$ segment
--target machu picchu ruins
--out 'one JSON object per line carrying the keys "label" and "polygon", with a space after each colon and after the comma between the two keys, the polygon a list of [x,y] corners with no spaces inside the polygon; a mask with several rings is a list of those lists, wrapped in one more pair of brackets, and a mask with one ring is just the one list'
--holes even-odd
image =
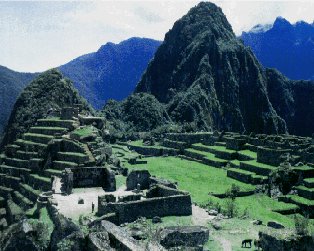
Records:
{"label": "machu picchu ruins", "polygon": [[[46,44],[57,43],[61,52],[65,45],[68,53],[76,53],[77,46],[84,48],[90,40],[94,47],[100,37],[113,33],[115,41],[127,35],[130,29],[141,36],[147,32],[161,33],[156,29],[168,26],[163,41],[138,37],[133,37],[117,44],[109,42],[99,48],[96,52],[85,54],[58,67],[32,73],[22,73],[0,66],[0,112],[0,251],[228,251],[251,250],[278,251],[314,251],[314,82],[310,79],[289,79],[276,69],[262,65],[255,54],[260,41],[251,49],[242,39],[261,37],[263,43],[277,32],[281,36],[268,42],[274,45],[283,37],[294,43],[293,58],[305,43],[310,49],[314,34],[313,25],[302,21],[293,24],[279,16],[272,26],[256,25],[251,31],[240,36],[235,29],[244,20],[263,18],[286,9],[286,2],[276,3],[276,10],[269,9],[272,3],[238,2],[234,1],[214,3],[181,1],[179,5],[176,1],[117,3],[88,1],[83,3],[43,2],[33,3],[0,3],[0,19],[14,23],[22,13],[25,25],[10,26],[7,30],[14,33],[23,27],[22,37],[36,29],[40,19],[40,34],[49,34],[49,42],[41,37],[32,47],[40,46],[41,38]],[[55,53],[44,60],[48,64],[59,57]],[[292,12],[297,16],[311,8],[296,9]],[[70,32],[71,22],[81,24]],[[301,38],[302,32],[307,33],[306,44]],[[93,36],[96,29],[101,29],[101,35]],[[254,5],[254,13],[247,10]],[[241,7],[241,15],[234,12]],[[33,65],[34,61],[28,60],[27,65]],[[281,54],[286,51],[276,47]],[[98,23],[104,19],[109,23]],[[264,54],[268,51],[261,47]]]}

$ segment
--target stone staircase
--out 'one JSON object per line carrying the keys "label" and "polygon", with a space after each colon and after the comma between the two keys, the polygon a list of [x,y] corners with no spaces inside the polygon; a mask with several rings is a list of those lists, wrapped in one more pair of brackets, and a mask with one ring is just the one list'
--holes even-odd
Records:
{"label": "stone staircase", "polygon": [[37,198],[41,192],[51,190],[51,177],[54,175],[61,175],[61,170],[41,170],[45,159],[45,152],[50,141],[75,128],[77,121],[73,120],[63,120],[55,118],[41,119],[37,121],[37,125],[30,128],[29,132],[23,134],[21,138],[15,141],[13,144],[6,146],[4,153],[1,155],[0,166],[0,229],[3,228],[19,219],[30,209],[36,205]]}

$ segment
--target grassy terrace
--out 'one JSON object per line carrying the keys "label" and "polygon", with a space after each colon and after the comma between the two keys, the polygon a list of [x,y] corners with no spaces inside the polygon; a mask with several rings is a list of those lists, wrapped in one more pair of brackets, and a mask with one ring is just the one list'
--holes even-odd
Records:
{"label": "grassy terrace", "polygon": [[[216,193],[222,193],[229,189],[232,184],[238,185],[242,191],[246,191],[254,189],[253,185],[243,183],[226,176],[226,170],[212,167],[197,162],[185,160],[175,157],[153,157],[144,159],[149,162],[146,164],[133,166],[128,164],[125,165],[131,169],[148,169],[151,174],[173,181],[177,181],[180,189],[185,190],[190,192],[194,202],[202,204],[207,203],[210,201],[224,205],[224,199],[221,199],[208,195],[209,192]],[[274,210],[285,210],[295,208],[294,204],[279,202],[265,195],[254,194],[250,196],[237,198],[236,201],[240,215],[245,211],[247,211],[250,217],[256,219],[260,219],[264,221],[275,220],[287,226],[293,226],[293,218],[271,211]]]}
{"label": "grassy terrace", "polygon": [[209,197],[208,192],[219,193],[224,193],[233,184],[238,185],[242,191],[248,191],[254,189],[254,186],[237,181],[227,177],[226,174],[226,170],[212,167],[197,162],[185,160],[174,157],[153,157],[144,159],[148,161],[148,164],[132,166],[132,165],[126,163],[126,167],[140,169],[148,169],[151,174],[174,181],[178,181],[179,185],[179,188],[190,192],[194,201],[198,203],[203,203],[207,202]]}
{"label": "grassy terrace", "polygon": [[86,157],[86,154],[75,152],[59,152],[57,153],[61,156],[69,156],[82,157]]}
{"label": "grassy terrace", "polygon": [[213,153],[207,152],[202,151],[191,148],[187,148],[189,149],[186,149],[186,151],[196,153],[201,155],[205,158],[211,159],[211,160],[219,162],[226,162],[227,160],[222,159],[215,157],[215,155]]}
{"label": "grassy terrace", "polygon": [[32,176],[34,178],[50,184],[51,180],[52,179],[42,176],[40,176],[36,174],[32,174],[29,176]]}
{"label": "grassy terrace", "polygon": [[45,223],[46,225],[47,223],[48,231],[49,236],[48,234],[49,237],[52,232],[53,232],[54,226],[54,225],[49,215],[46,207],[44,207],[40,209],[39,214],[39,220]]}
{"label": "grassy terrace", "polygon": [[146,145],[144,145],[142,140],[136,140],[138,141],[133,141],[128,144],[132,146],[137,146],[151,148],[165,149],[168,147],[161,146],[157,141],[156,144],[152,146]]}
{"label": "grassy terrace", "polygon": [[50,135],[49,135],[34,133],[25,133],[24,136],[27,137],[36,137],[46,139],[51,139],[54,137]]}
{"label": "grassy terrace", "polygon": [[299,196],[297,195],[287,195],[286,197],[292,198],[290,199],[297,204],[301,204],[310,206],[314,206],[314,200],[310,200]]}
{"label": "grassy terrace", "polygon": [[80,128],[73,131],[72,133],[77,135],[81,137],[87,136],[92,134],[94,131],[93,127],[91,126],[85,126],[87,127]]}
{"label": "grassy terrace", "polygon": [[33,189],[30,185],[26,184],[20,183],[20,186],[25,190],[37,196],[39,196],[40,192],[40,190]]}
{"label": "grassy terrace", "polygon": [[237,152],[242,155],[243,155],[256,159],[257,157],[257,153],[249,150],[242,150]]}
{"label": "grassy terrace", "polygon": [[262,163],[258,162],[255,160],[249,160],[251,161],[247,161],[243,162],[246,163],[252,166],[254,166],[262,169],[266,169],[271,171],[276,169],[276,167]]}

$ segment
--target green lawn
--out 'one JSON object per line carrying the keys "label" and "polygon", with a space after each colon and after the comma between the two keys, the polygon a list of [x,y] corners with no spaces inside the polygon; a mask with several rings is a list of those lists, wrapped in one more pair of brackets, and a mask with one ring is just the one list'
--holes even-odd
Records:
{"label": "green lawn", "polygon": [[240,150],[242,151],[238,151],[238,153],[255,159],[257,158],[257,153],[249,150]]}
{"label": "green lawn", "polygon": [[117,175],[115,176],[116,180],[116,190],[117,190],[121,187],[126,185],[126,177],[122,175]]}
{"label": "green lawn", "polygon": [[[210,200],[215,203],[219,202],[223,207],[224,203],[224,199],[220,199],[213,196],[208,195],[209,192],[216,193],[222,193],[231,187],[232,184],[238,185],[241,190],[249,190],[254,189],[253,185],[243,183],[226,176],[226,170],[212,167],[196,162],[182,159],[175,157],[154,157],[150,158],[146,158],[149,164],[138,165],[134,166],[127,164],[126,166],[130,168],[143,169],[147,169],[153,175],[173,181],[177,181],[179,189],[190,191],[193,201],[200,204],[204,204],[210,201]],[[295,206],[294,205],[277,201],[265,195],[254,195],[250,196],[238,198],[236,200],[240,216],[246,210],[250,218],[259,219],[266,223],[270,220],[275,220],[287,226],[293,226],[293,219],[272,211],[275,209],[287,209]]]}
{"label": "green lawn", "polygon": [[206,158],[210,159],[214,161],[221,162],[226,162],[227,160],[222,159],[215,157],[215,155],[213,153],[207,152],[202,151],[191,148],[187,148],[189,149],[186,149],[186,151],[193,152],[201,155]]}
{"label": "green lawn", "polygon": [[234,184],[239,186],[241,190],[246,191],[254,189],[254,185],[246,184],[230,178],[226,176],[227,171],[223,169],[211,167],[197,162],[182,159],[175,157],[153,157],[151,158],[146,158],[148,165],[138,165],[134,166],[127,164],[126,166],[130,168],[144,169],[148,169],[151,174],[173,181],[177,181],[180,189],[191,192],[192,198],[196,203],[203,203],[207,202],[209,197],[208,192],[217,193],[223,193]]}
{"label": "green lawn", "polygon": [[39,220],[47,224],[50,235],[51,234],[54,228],[54,225],[49,215],[46,207],[44,207],[39,210]]}
{"label": "green lawn", "polygon": [[142,140],[136,140],[138,141],[133,141],[129,143],[129,145],[136,146],[138,146],[150,148],[156,148],[160,149],[167,148],[160,145],[158,144],[160,143],[156,143],[156,144],[152,146],[148,145],[144,145]]}
{"label": "green lawn", "polygon": [[77,135],[81,137],[90,135],[94,132],[94,128],[91,126],[85,126],[85,127],[74,130],[72,133]]}

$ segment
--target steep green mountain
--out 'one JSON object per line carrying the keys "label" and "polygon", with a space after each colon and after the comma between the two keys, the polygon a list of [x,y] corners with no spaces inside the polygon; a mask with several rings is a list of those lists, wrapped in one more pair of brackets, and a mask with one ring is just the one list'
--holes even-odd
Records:
{"label": "steep green mountain", "polygon": [[5,132],[3,140],[1,144],[1,148],[7,144],[11,143],[23,133],[25,133],[36,121],[38,119],[46,115],[48,110],[53,107],[57,109],[68,105],[79,104],[83,104],[84,109],[93,112],[86,101],[79,95],[77,90],[73,86],[71,81],[63,77],[59,70],[53,69],[41,74],[35,79],[22,91],[15,104],[7,125],[5,129]]}
{"label": "steep green mountain", "polygon": [[110,121],[111,127],[111,132],[115,138],[120,138],[126,135],[130,136],[133,132],[150,131],[165,124],[170,121],[169,117],[163,105],[153,96],[149,94],[145,93],[139,93],[131,95],[122,101],[108,100],[102,111],[103,116]]}
{"label": "steep green mountain", "polygon": [[80,94],[88,100],[94,107],[98,109],[102,108],[106,101],[110,99],[121,100],[125,98],[134,91],[136,84],[140,79],[140,78],[161,42],[155,40],[143,38],[131,38],[118,44],[108,43],[102,46],[97,52],[88,54],[75,59],[68,63],[59,67],[63,74],[73,80],[75,87],[79,90]]}
{"label": "steep green mountain", "polygon": [[[161,42],[155,40],[143,38],[131,38],[118,44],[110,43],[105,44],[96,52],[81,56],[73,60],[66,64],[59,67],[63,74],[71,79],[81,95],[85,98],[96,108],[102,108],[106,101],[110,99],[121,100],[125,98],[132,93],[141,76]],[[5,67],[0,66],[0,105],[1,109],[0,116],[0,142],[1,140],[1,135],[8,120],[14,104],[17,98],[25,86],[39,74],[15,72]]]}
{"label": "steep green mountain", "polygon": [[314,132],[314,127],[313,129],[314,121],[314,82],[299,80],[301,81],[296,81],[290,80],[274,69],[266,69],[267,83],[267,87],[270,101],[277,112],[286,122],[289,129],[289,133],[299,135],[307,136],[311,136]]}
{"label": "steep green mountain", "polygon": [[5,67],[0,66],[0,141],[1,139],[1,135],[3,131],[12,110],[14,104],[18,96],[22,90],[26,85],[28,83],[36,76],[36,74],[28,73],[22,73],[13,71]]}
{"label": "steep green mountain", "polygon": [[[135,92],[147,92],[152,94],[161,102],[166,104],[168,113],[177,122],[193,122],[197,125],[197,129],[209,130],[214,129],[230,131],[268,133],[284,133],[288,130],[302,135],[304,128],[296,121],[296,117],[290,115],[290,121],[285,121],[286,115],[282,108],[283,104],[278,101],[276,106],[271,103],[276,97],[276,93],[272,91],[276,88],[270,88],[272,84],[276,85],[277,81],[269,83],[269,71],[265,71],[254,55],[249,47],[245,47],[241,41],[237,39],[231,27],[221,9],[214,4],[202,2],[192,9],[174,24],[173,28],[165,35],[164,41],[157,51],[137,86]],[[313,119],[313,111],[305,117],[304,125]],[[289,86],[299,84],[285,79],[282,83]],[[293,103],[298,106],[300,102]],[[313,100],[313,96],[308,99]]]}

